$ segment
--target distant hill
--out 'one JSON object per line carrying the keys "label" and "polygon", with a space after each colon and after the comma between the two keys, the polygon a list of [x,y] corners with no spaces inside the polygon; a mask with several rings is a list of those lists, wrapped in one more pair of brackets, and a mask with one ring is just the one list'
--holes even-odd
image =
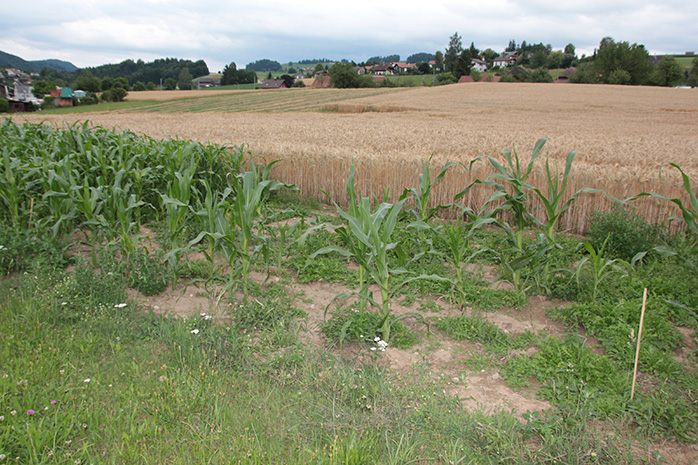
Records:
{"label": "distant hill", "polygon": [[70,62],[54,59],[27,61],[15,55],[0,51],[0,66],[8,66],[20,69],[21,70],[39,72],[44,68],[48,68],[60,71],[76,71],[78,68]]}

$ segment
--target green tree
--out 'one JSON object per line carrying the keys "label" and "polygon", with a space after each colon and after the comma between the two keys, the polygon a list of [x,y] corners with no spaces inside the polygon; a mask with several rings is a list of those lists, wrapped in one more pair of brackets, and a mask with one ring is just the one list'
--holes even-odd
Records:
{"label": "green tree", "polygon": [[184,67],[180,72],[178,78],[178,86],[180,90],[192,90],[192,76],[187,67]]}
{"label": "green tree", "polygon": [[656,85],[670,87],[675,85],[682,80],[683,75],[681,66],[675,58],[670,56],[664,56],[655,69],[653,80]]}
{"label": "green tree", "polygon": [[646,84],[650,81],[652,70],[648,52],[643,45],[633,44],[631,45],[627,42],[615,42],[611,37],[606,37],[602,40],[594,62],[596,71],[601,77],[602,81],[606,83],[620,83],[618,79],[622,77],[621,81],[625,81],[625,74],[619,71],[624,71],[630,77],[626,84],[635,85],[639,85]]}
{"label": "green tree", "polygon": [[530,66],[533,68],[539,68],[545,66],[548,58],[544,51],[540,50],[536,50],[530,57]]}
{"label": "green tree", "polygon": [[453,71],[454,76],[459,80],[461,76],[469,75],[472,67],[472,57],[469,49],[465,49],[461,51],[455,64]]}
{"label": "green tree", "polygon": [[563,58],[564,56],[562,51],[554,51],[549,54],[546,61],[546,65],[549,69],[553,69],[560,68],[562,65]]}
{"label": "green tree", "polygon": [[102,79],[101,86],[101,90],[104,91],[108,90],[112,87],[114,83],[114,79],[111,77],[106,77]]}
{"label": "green tree", "polygon": [[416,67],[420,74],[430,74],[431,72],[431,67],[428,62],[419,62]]}
{"label": "green tree", "polygon": [[123,87],[115,86],[103,92],[100,97],[102,101],[109,102],[118,102],[123,101],[127,94],[127,91]]}
{"label": "green tree", "polygon": [[566,45],[564,49],[564,54],[575,56],[576,54],[576,50],[575,46],[571,43],[570,43]]}
{"label": "green tree", "polygon": [[37,98],[42,98],[46,95],[51,91],[56,89],[56,84],[52,81],[35,80],[32,85],[33,87],[32,91],[33,95]]}
{"label": "green tree", "polygon": [[548,71],[548,69],[543,67],[539,67],[530,74],[529,78],[529,82],[553,82],[553,78]]}
{"label": "green tree", "polygon": [[698,87],[698,57],[692,61],[692,65],[688,73],[687,81],[686,82],[688,86],[694,87]]}
{"label": "green tree", "polygon": [[292,76],[288,74],[285,74],[281,76],[280,79],[284,80],[285,83],[288,88],[291,88],[293,85],[295,80]]}
{"label": "green tree", "polygon": [[314,73],[316,74],[320,72],[325,71],[325,68],[322,63],[317,63],[314,69]]}
{"label": "green tree", "polygon": [[482,52],[482,56],[486,62],[488,66],[488,67],[492,67],[494,59],[498,57],[500,55],[492,49],[491,48],[487,48]]}
{"label": "green tree", "polygon": [[608,84],[621,85],[629,85],[631,82],[631,76],[629,72],[623,69],[615,69],[608,75],[605,82]]}
{"label": "green tree", "polygon": [[446,72],[450,72],[456,74],[455,71],[456,65],[459,57],[463,51],[462,39],[457,32],[449,38],[449,45],[444,56],[444,68]]}
{"label": "green tree", "polygon": [[331,85],[335,88],[349,88],[370,87],[374,87],[375,83],[370,76],[361,76],[358,73],[350,63],[336,63],[330,68],[329,72],[331,79]]}
{"label": "green tree", "polygon": [[443,72],[444,62],[443,63],[444,58],[443,54],[441,51],[437,51],[434,56],[435,65],[434,63],[434,65],[436,72]]}
{"label": "green tree", "polygon": [[579,64],[576,71],[570,76],[569,81],[571,83],[599,83],[599,77],[597,73],[593,62],[585,62]]}
{"label": "green tree", "polygon": [[144,91],[146,90],[146,86],[143,82],[139,81],[135,83],[132,88],[133,91]]}
{"label": "green tree", "polygon": [[102,88],[102,84],[101,80],[93,75],[88,71],[77,78],[72,84],[72,88],[77,90],[78,89],[83,90],[89,92],[99,92]]}
{"label": "green tree", "polygon": [[164,89],[167,90],[175,90],[177,86],[177,82],[175,79],[171,78],[167,78],[164,83]]}
{"label": "green tree", "polygon": [[4,97],[0,97],[0,113],[3,113],[8,112],[9,108],[9,103]]}
{"label": "green tree", "polygon": [[231,62],[231,63],[225,66],[222,73],[221,80],[221,85],[225,86],[226,85],[231,85],[238,84],[237,75],[237,68],[235,62]]}

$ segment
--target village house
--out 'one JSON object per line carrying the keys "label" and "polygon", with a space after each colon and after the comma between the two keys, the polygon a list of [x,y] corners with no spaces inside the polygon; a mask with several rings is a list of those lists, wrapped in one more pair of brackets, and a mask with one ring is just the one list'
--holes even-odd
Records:
{"label": "village house", "polygon": [[493,65],[494,67],[505,68],[513,65],[516,63],[516,59],[514,57],[502,54],[503,55],[493,60]]}
{"label": "village house", "polygon": [[263,89],[285,89],[289,88],[285,80],[281,79],[270,79],[263,81],[260,88]]}
{"label": "village house", "polygon": [[484,60],[477,58],[473,58],[472,61],[472,68],[478,71],[479,72],[483,72],[487,70],[487,64]]}

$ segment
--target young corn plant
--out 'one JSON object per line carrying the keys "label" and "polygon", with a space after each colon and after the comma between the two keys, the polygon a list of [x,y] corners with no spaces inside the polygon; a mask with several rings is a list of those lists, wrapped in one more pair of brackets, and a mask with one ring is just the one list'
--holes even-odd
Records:
{"label": "young corn plant", "polygon": [[97,263],[97,253],[96,255],[97,244],[101,243],[100,237],[104,235],[109,226],[102,212],[105,202],[103,186],[95,187],[90,186],[87,178],[85,177],[83,186],[73,186],[72,192],[71,196],[76,207],[80,214],[82,221],[80,225],[90,244],[92,264],[96,267]]}
{"label": "young corn plant", "polygon": [[135,194],[131,193],[131,183],[128,181],[126,171],[120,170],[114,176],[113,184],[109,185],[104,185],[105,189],[105,197],[107,200],[104,204],[104,218],[114,218],[114,221],[109,223],[108,238],[110,241],[114,240],[119,242],[124,259],[127,260],[129,256],[135,249],[135,238],[139,233],[140,224],[138,222],[136,213],[139,208],[145,204],[142,200],[138,200]]}
{"label": "young corn plant", "polygon": [[611,275],[622,272],[622,269],[615,263],[619,260],[610,260],[604,257],[604,252],[610,236],[608,236],[598,251],[588,242],[584,242],[583,246],[589,254],[581,259],[573,275],[577,277],[576,278],[578,288],[581,287],[580,280],[580,276],[583,269],[588,263],[591,267],[593,282],[592,300],[597,301],[599,284]]}
{"label": "young corn plant", "polygon": [[[536,187],[525,185],[529,187],[538,197],[545,208],[546,216],[545,224],[537,219],[534,220],[543,227],[544,234],[551,243],[555,242],[556,225],[561,216],[569,209],[576,198],[581,194],[585,192],[590,193],[597,193],[601,190],[590,188],[582,188],[570,196],[566,202],[561,205],[561,201],[566,190],[569,176],[571,172],[573,162],[577,152],[573,150],[569,152],[566,159],[565,169],[561,180],[557,169],[552,173],[550,167],[550,159],[546,160],[547,195],[542,191]],[[544,142],[548,139],[540,139]]]}
{"label": "young corn plant", "polygon": [[645,196],[651,196],[660,200],[669,201],[675,204],[679,209],[681,214],[681,218],[671,218],[675,220],[682,220],[685,224],[688,232],[693,235],[695,241],[698,241],[698,200],[692,188],[690,179],[680,166],[674,163],[669,163],[669,165],[679,170],[682,176],[683,186],[689,200],[689,204],[685,204],[680,198],[670,198],[654,193],[643,192],[628,200],[633,200]]}
{"label": "young corn plant", "polygon": [[77,210],[70,195],[72,188],[75,184],[71,160],[68,156],[59,161],[50,163],[44,167],[46,178],[41,175],[41,182],[43,189],[43,194],[39,208],[43,211],[44,220],[49,224],[54,238],[62,234],[68,235],[74,231],[74,221],[77,215]]}
{"label": "young corn plant", "polygon": [[[439,238],[441,243],[445,244],[446,250],[444,254],[446,258],[454,267],[456,274],[456,279],[450,281],[460,306],[464,310],[469,300],[468,292],[469,287],[466,281],[465,269],[479,254],[489,251],[487,247],[474,248],[471,241],[475,233],[482,227],[497,221],[488,213],[477,215],[468,209],[464,209],[463,213],[455,223],[444,223],[434,226],[428,225],[434,235]],[[468,217],[468,222],[464,224],[461,219],[464,215]]]}
{"label": "young corn plant", "polygon": [[[433,156],[425,163],[423,163],[422,172],[419,176],[419,187],[406,189],[404,191],[401,198],[405,198],[409,195],[414,202],[414,208],[410,211],[413,217],[413,224],[417,225],[419,235],[418,239],[420,251],[420,255],[414,258],[423,264],[422,258],[426,257],[429,251],[428,248],[429,244],[427,238],[426,232],[429,231],[428,223],[440,210],[450,208],[451,204],[440,204],[435,207],[430,207],[431,190],[445,175],[448,169],[457,163],[453,162],[448,162],[432,182],[429,165]],[[422,297],[424,294],[424,286],[420,281]],[[422,264],[422,274],[424,269]]]}
{"label": "young corn plant", "polygon": [[[406,199],[402,198],[395,204],[384,202],[380,204],[372,211],[370,198],[362,197],[345,211],[335,204],[338,213],[346,221],[346,225],[334,229],[346,247],[341,247],[333,245],[324,247],[309,256],[313,258],[321,254],[336,252],[345,257],[354,260],[365,273],[358,292],[343,293],[336,296],[325,309],[325,317],[330,305],[336,300],[358,294],[361,301],[368,302],[380,309],[381,339],[389,343],[391,326],[395,321],[408,316],[422,317],[413,313],[402,315],[396,319],[391,318],[390,304],[392,295],[403,286],[412,281],[424,279],[446,280],[440,277],[431,275],[412,276],[404,267],[392,267],[390,253],[400,248],[398,241],[392,237],[401,211]],[[381,292],[381,303],[374,300],[368,289],[369,282],[377,283]],[[352,183],[354,171],[352,168],[348,185],[351,200],[357,197]],[[396,283],[392,282],[394,277],[403,277]]]}
{"label": "young corn plant", "polygon": [[[242,173],[232,178],[230,192],[225,192],[221,202],[214,208],[223,209],[223,216],[218,212],[213,213],[209,226],[216,227],[211,231],[203,231],[192,243],[198,242],[205,237],[211,237],[218,246],[219,251],[227,260],[230,266],[229,278],[218,300],[227,292],[233,294],[238,284],[242,284],[244,300],[247,303],[249,296],[249,275],[252,268],[261,260],[269,259],[268,245],[269,239],[266,235],[259,233],[263,221],[262,206],[266,196],[269,192],[283,188],[295,188],[295,186],[269,179],[271,164],[266,166],[261,174],[256,164],[250,162],[250,170]],[[224,222],[220,218],[228,220]]]}
{"label": "young corn plant", "polygon": [[186,248],[182,242],[182,237],[186,237],[187,218],[194,193],[194,178],[197,168],[195,160],[187,160],[180,166],[180,170],[174,172],[167,189],[167,194],[161,194],[162,204],[166,212],[166,219],[168,227],[169,252],[165,256],[172,272],[172,284],[174,288],[179,277],[179,262]]}
{"label": "young corn plant", "polygon": [[299,230],[303,230],[305,223],[304,217],[301,220],[293,222],[287,221],[283,224],[279,223],[276,227],[278,244],[276,260],[276,273],[278,277],[281,274],[283,257],[288,249],[289,239],[295,236]]}
{"label": "young corn plant", "polygon": [[[213,281],[218,267],[215,260],[220,248],[218,243],[224,235],[228,233],[227,229],[229,226],[226,216],[226,210],[224,206],[227,198],[232,192],[230,188],[227,188],[222,191],[214,191],[210,182],[206,179],[198,179],[205,192],[203,199],[199,195],[195,199],[195,207],[191,207],[194,216],[198,221],[200,233],[196,238],[189,243],[189,247],[199,244],[206,238],[205,244],[201,248],[209,266],[209,274],[207,282]],[[230,262],[226,256],[226,261]]]}
{"label": "young corn plant", "polygon": [[[311,259],[319,254],[334,251],[348,258],[354,259],[365,271],[368,277],[381,288],[381,304],[376,303],[368,293],[368,280],[365,280],[359,293],[360,298],[372,303],[380,308],[381,319],[380,323],[382,340],[389,342],[391,324],[390,315],[390,299],[392,292],[391,276],[408,273],[404,268],[396,269],[391,269],[389,252],[398,245],[391,237],[401,210],[405,200],[400,200],[397,204],[381,203],[373,213],[371,209],[371,203],[369,198],[363,197],[353,210],[354,216],[337,206],[338,213],[347,223],[346,227],[338,228],[337,232],[343,236],[347,249],[334,246],[328,246],[311,255]],[[353,293],[338,295],[336,299],[347,297]]]}
{"label": "young corn plant", "polygon": [[[335,227],[335,232],[346,246],[346,250],[350,252],[350,256],[345,254],[345,250],[334,246],[325,247],[313,253],[309,256],[309,260],[313,259],[319,255],[333,252],[337,252],[346,257],[352,257],[356,256],[367,257],[370,251],[368,246],[363,242],[359,240],[351,232],[347,224],[346,226]],[[355,188],[355,166],[353,162],[352,163],[346,187],[348,198],[347,214],[354,218],[359,218],[361,229],[364,235],[369,234],[371,226],[370,215],[362,214],[360,204],[365,200],[358,197]],[[362,261],[357,260],[359,267],[359,310],[361,314],[366,310],[369,296],[368,287],[369,272]],[[311,233],[318,228],[324,228],[325,224],[321,224],[309,229],[300,240],[303,241],[305,236]],[[341,211],[340,207],[336,204],[337,211]],[[365,201],[371,204],[367,198]]]}
{"label": "young corn plant", "polygon": [[12,156],[8,147],[3,147],[2,162],[0,165],[0,201],[8,215],[10,223],[15,230],[20,226],[20,206],[23,201],[23,195],[24,191],[21,172],[23,165],[22,161],[18,158]]}
{"label": "young corn plant", "polygon": [[[539,290],[546,287],[550,274],[548,253],[556,246],[555,233],[557,223],[563,214],[569,209],[576,198],[583,192],[601,192],[597,189],[582,188],[568,198],[566,202],[562,204],[576,151],[569,152],[566,159],[565,169],[561,179],[558,170],[553,173],[550,166],[550,160],[546,161],[547,192],[526,182],[547,140],[541,137],[534,146],[530,160],[525,169],[516,151],[505,150],[506,167],[490,156],[481,156],[472,161],[470,165],[485,157],[496,171],[481,183],[495,187],[495,192],[491,200],[504,200],[499,209],[511,211],[513,225],[503,222],[496,223],[507,232],[507,242],[509,246],[500,256],[502,266],[506,275],[511,277],[512,284],[519,290],[523,290],[525,286],[523,272],[528,266]],[[524,245],[524,229],[528,223],[539,224],[543,229],[544,235],[531,245]],[[545,222],[535,217],[528,209],[529,198],[527,191],[533,192],[543,204],[546,215]]]}

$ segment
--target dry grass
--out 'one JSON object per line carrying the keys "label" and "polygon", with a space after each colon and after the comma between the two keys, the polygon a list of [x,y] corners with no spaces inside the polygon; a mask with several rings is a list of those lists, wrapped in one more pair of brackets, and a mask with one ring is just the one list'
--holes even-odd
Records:
{"label": "dry grass", "polygon": [[[340,202],[345,198],[345,184],[351,159],[357,160],[358,188],[363,195],[380,196],[387,184],[395,196],[405,187],[415,187],[421,164],[433,154],[434,171],[451,159],[465,163],[482,154],[497,156],[505,149],[517,148],[523,160],[527,161],[533,144],[541,137],[548,137],[547,154],[561,165],[568,151],[577,150],[570,193],[584,186],[599,188],[617,198],[626,198],[643,191],[653,191],[669,196],[683,196],[682,187],[676,173],[667,170],[659,177],[660,166],[668,162],[678,163],[698,183],[698,91],[677,89],[586,85],[476,83],[430,88],[417,88],[353,99],[339,104],[351,108],[402,108],[410,111],[349,113],[315,112],[177,113],[169,114],[140,112],[91,114],[89,118],[94,124],[131,129],[156,137],[177,137],[221,143],[248,144],[253,152],[271,159],[284,158],[285,162],[277,165],[276,174],[283,181],[296,183],[306,195],[322,196],[321,189]],[[583,195],[560,223],[563,228],[576,232],[585,231],[591,211],[609,208],[609,201],[600,195]],[[492,171],[482,160],[470,175],[464,168],[452,170],[433,194],[437,202],[446,203],[475,176],[484,177]],[[668,215],[667,204],[648,199],[639,206],[646,218],[660,220]],[[87,117],[83,115],[48,116],[28,115],[27,119],[36,121],[70,122]],[[467,201],[478,207],[489,195],[489,191],[475,190]],[[321,100],[336,89],[313,89],[300,95]],[[544,159],[540,159],[532,184],[543,186]],[[272,92],[249,98],[288,98],[294,93]]]}

